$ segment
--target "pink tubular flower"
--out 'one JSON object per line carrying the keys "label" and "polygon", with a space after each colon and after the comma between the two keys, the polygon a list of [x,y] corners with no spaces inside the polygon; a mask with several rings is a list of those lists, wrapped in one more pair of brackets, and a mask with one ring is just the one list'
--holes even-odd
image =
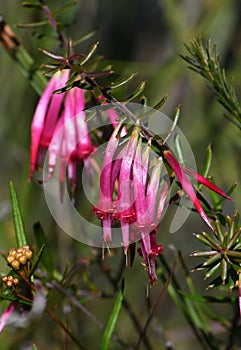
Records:
{"label": "pink tubular flower", "polygon": [[[144,260],[144,263],[148,273],[150,284],[153,285],[157,279],[155,271],[155,259],[162,250],[162,246],[156,244],[156,235],[163,210],[168,191],[168,186],[165,182],[160,191],[160,180],[162,160],[158,159],[157,163],[154,167],[148,181],[148,171],[150,163],[150,142],[142,149],[139,126],[136,124],[126,145],[118,152],[118,147],[120,131],[120,127],[116,128],[109,141],[106,150],[100,178],[100,194],[98,207],[94,207],[94,211],[102,223],[103,229],[103,241],[111,243],[111,234],[112,224],[118,222],[121,227],[122,233],[122,241],[124,249],[124,253],[127,254],[130,242],[140,240],[140,253]],[[132,261],[133,255],[133,244],[130,250]]]}
{"label": "pink tubular flower", "polygon": [[115,164],[119,165],[119,160],[114,160],[114,156],[118,146],[119,140],[119,131],[121,127],[121,123],[119,125],[112,134],[107,145],[103,162],[102,169],[100,177],[100,190],[99,203],[98,207],[95,207],[94,210],[98,218],[101,220],[103,228],[103,238],[105,243],[111,242],[112,238],[111,229],[111,220],[116,211],[116,207],[113,201],[113,197],[114,185],[118,170]]}
{"label": "pink tubular flower", "polygon": [[176,159],[169,150],[165,150],[163,153],[166,160],[169,165],[172,169],[176,175],[183,189],[189,197],[200,215],[212,231],[214,230],[203,208],[196,195],[195,191],[191,182],[186,174],[190,175],[192,177],[200,183],[224,197],[228,199],[232,199],[222,191],[216,186],[209,181],[201,175],[197,173],[193,170],[182,165],[178,163]]}
{"label": "pink tubular flower", "polygon": [[15,307],[13,303],[11,303],[8,308],[4,311],[0,318],[0,333],[2,332],[8,323],[9,319],[14,312],[15,311]]}
{"label": "pink tubular flower", "polygon": [[60,160],[59,179],[61,187],[65,181],[65,168],[67,168],[72,191],[75,192],[76,182],[76,176],[77,162],[81,160],[85,162],[95,149],[91,142],[90,136],[88,132],[88,126],[85,120],[85,114],[84,110],[85,102],[85,91],[76,87],[64,93],[56,94],[52,91],[60,89],[65,85],[69,78],[69,70],[65,69],[55,73],[50,80],[40,99],[36,108],[31,127],[31,141],[30,164],[30,174],[29,179],[32,180],[35,170],[42,166],[44,162],[47,150],[49,151],[48,158],[48,178],[51,178],[55,169],[58,157],[60,156]]}

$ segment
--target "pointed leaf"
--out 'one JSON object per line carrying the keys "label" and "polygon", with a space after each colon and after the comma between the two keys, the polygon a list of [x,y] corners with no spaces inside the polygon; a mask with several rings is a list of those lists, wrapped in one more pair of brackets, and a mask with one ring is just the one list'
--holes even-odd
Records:
{"label": "pointed leaf", "polygon": [[118,294],[117,298],[115,302],[114,307],[111,314],[109,319],[105,330],[103,335],[101,347],[101,350],[108,350],[112,335],[120,312],[123,299],[123,295],[124,283],[122,283],[122,286]]}
{"label": "pointed leaf", "polygon": [[112,90],[113,90],[122,86],[129,82],[129,81],[133,79],[136,74],[137,73],[133,73],[131,74],[127,77],[121,79],[116,82],[111,83],[110,88]]}
{"label": "pointed leaf", "polygon": [[41,261],[44,266],[49,273],[53,271],[54,267],[52,256],[51,252],[49,252],[48,244],[47,243],[47,239],[43,229],[40,223],[38,222],[34,224],[33,229],[38,250],[40,251],[42,246],[45,246],[45,253],[42,257]]}
{"label": "pointed leaf", "polygon": [[217,271],[220,266],[221,262],[219,262],[210,269],[209,270],[206,274],[205,277],[205,279],[207,279],[211,276]]}
{"label": "pointed leaf", "polygon": [[131,102],[133,100],[144,91],[146,83],[147,82],[143,81],[139,83],[136,89],[133,93],[129,98],[127,98],[126,102]]}
{"label": "pointed leaf", "polygon": [[23,8],[24,7],[31,8],[37,8],[41,9],[42,7],[43,6],[39,3],[33,2],[31,2],[26,1],[22,3]]}
{"label": "pointed leaf", "polygon": [[201,173],[203,177],[207,177],[208,176],[209,170],[211,166],[212,158],[212,152],[211,145],[209,144],[206,150],[206,155],[204,165]]}
{"label": "pointed leaf", "polygon": [[80,38],[78,39],[73,41],[73,45],[74,47],[79,44],[89,39],[96,34],[97,30],[95,29],[93,30],[92,30]]}
{"label": "pointed leaf", "polygon": [[99,42],[98,42],[96,43],[95,43],[90,47],[88,52],[87,53],[79,62],[80,65],[83,65],[93,56],[97,49]]}
{"label": "pointed leaf", "polygon": [[45,245],[43,245],[40,249],[37,255],[33,265],[30,272],[29,276],[31,277],[34,273],[36,269],[37,268],[43,254],[44,253]]}
{"label": "pointed leaf", "polygon": [[15,188],[12,182],[10,182],[10,192],[12,207],[13,222],[14,222],[15,233],[17,244],[18,247],[22,247],[22,246],[27,244],[27,241],[25,233],[24,225],[21,212],[17,195]]}

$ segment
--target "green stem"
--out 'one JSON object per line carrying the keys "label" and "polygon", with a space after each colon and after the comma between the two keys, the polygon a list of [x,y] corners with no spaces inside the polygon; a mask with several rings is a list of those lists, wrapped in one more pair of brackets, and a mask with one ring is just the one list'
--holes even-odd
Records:
{"label": "green stem", "polygon": [[42,74],[39,70],[34,67],[34,60],[25,49],[16,36],[9,25],[5,22],[4,18],[0,14],[0,42],[5,50],[6,50],[11,57],[18,65],[24,76],[29,80],[31,85],[40,97],[47,84],[47,80]]}

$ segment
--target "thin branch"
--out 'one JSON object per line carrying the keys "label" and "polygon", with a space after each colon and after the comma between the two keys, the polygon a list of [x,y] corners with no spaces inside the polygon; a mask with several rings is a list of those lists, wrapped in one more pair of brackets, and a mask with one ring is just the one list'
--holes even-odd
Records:
{"label": "thin branch", "polygon": [[[174,257],[174,262],[167,280],[166,281],[164,286],[161,291],[161,292],[154,305],[146,322],[141,334],[135,347],[135,350],[139,350],[142,340],[146,333],[148,327],[154,315],[162,300],[162,299],[166,292],[168,287],[171,282],[174,275],[175,270],[177,265],[178,256],[176,252],[176,251],[173,250],[175,254]],[[168,349],[170,349],[170,344],[168,344]],[[173,346],[172,349],[174,349]]]}

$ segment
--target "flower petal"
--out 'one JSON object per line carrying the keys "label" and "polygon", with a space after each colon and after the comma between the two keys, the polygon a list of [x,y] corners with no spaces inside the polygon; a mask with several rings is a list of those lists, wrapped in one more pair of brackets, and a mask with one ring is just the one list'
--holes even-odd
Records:
{"label": "flower petal", "polygon": [[13,313],[15,309],[15,308],[14,304],[10,304],[8,308],[4,311],[0,318],[0,333],[1,333],[8,323],[8,321],[10,317]]}
{"label": "flower petal", "polygon": [[[58,72],[54,74],[48,83],[37,105],[34,115],[31,127],[31,137],[30,160],[30,173],[29,180],[31,181],[35,170],[38,154],[39,147],[42,133],[44,129],[44,125],[46,117],[50,102],[53,97],[52,92],[57,89],[63,86],[67,79],[69,74],[69,70],[58,71]],[[56,98],[59,104],[60,98]],[[64,95],[62,93],[61,98],[63,99]],[[53,105],[51,109],[52,112]],[[48,116],[51,117],[51,115]]]}
{"label": "flower petal", "polygon": [[164,150],[163,154],[166,160],[176,175],[179,180],[181,184],[183,189],[189,197],[200,215],[206,223],[212,230],[213,231],[214,229],[211,224],[197,197],[194,189],[191,182],[190,181],[186,175],[178,162],[169,150]]}
{"label": "flower petal", "polygon": [[231,200],[233,199],[216,186],[207,179],[200,174],[196,172],[192,169],[189,168],[185,166],[183,166],[184,171],[189,175],[199,182],[199,183],[203,185],[220,195],[227,199]]}

